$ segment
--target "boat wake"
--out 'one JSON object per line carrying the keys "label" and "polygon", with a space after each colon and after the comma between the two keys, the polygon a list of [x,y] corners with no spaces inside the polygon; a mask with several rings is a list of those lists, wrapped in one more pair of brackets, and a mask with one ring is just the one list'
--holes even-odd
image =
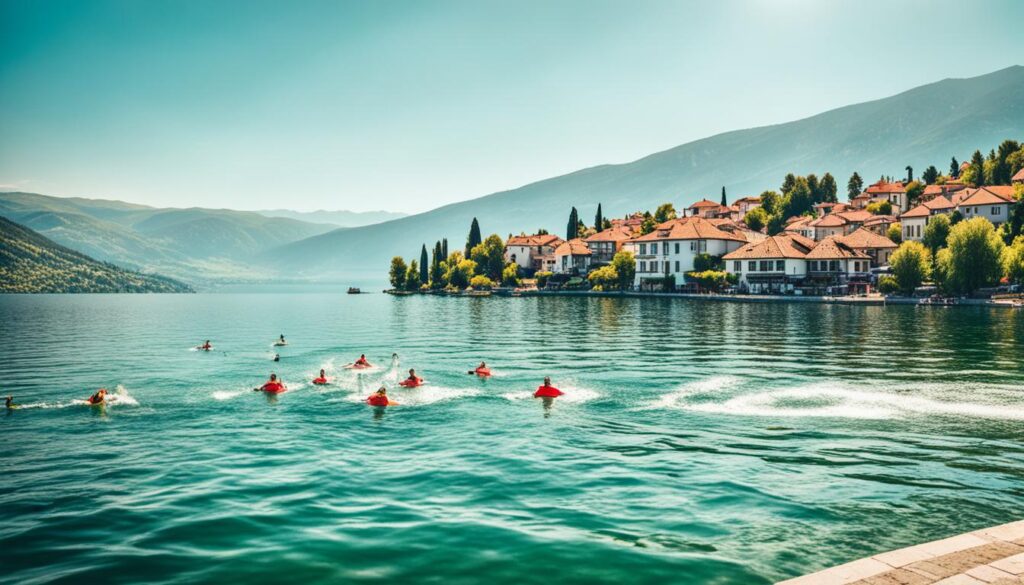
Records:
{"label": "boat wake", "polygon": [[[70,407],[91,406],[86,399],[70,399],[60,401],[27,403],[18,405],[18,409],[57,409]],[[139,406],[138,401],[128,393],[127,389],[118,384],[112,392],[108,392],[105,401],[105,406],[109,407],[116,406]]]}

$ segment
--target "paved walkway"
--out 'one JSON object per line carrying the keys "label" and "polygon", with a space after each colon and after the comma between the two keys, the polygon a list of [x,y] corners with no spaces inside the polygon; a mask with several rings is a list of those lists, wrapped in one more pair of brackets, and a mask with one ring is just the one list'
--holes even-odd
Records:
{"label": "paved walkway", "polygon": [[884,553],[783,582],[777,585],[1024,585],[1024,520]]}

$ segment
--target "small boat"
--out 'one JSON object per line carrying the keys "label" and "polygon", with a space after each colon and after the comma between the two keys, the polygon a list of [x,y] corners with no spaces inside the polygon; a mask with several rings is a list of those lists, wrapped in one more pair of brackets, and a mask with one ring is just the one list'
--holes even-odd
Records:
{"label": "small boat", "polygon": [[361,294],[361,292],[360,288],[356,287],[349,287],[347,291],[347,294]]}

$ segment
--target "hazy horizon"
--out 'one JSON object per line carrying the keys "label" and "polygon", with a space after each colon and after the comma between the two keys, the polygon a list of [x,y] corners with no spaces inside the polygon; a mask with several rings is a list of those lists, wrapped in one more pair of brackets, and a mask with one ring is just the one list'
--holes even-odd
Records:
{"label": "hazy horizon", "polygon": [[378,3],[304,2],[300,10],[269,3],[99,2],[1,2],[0,115],[6,129],[0,143],[0,188],[54,195],[116,199],[162,207],[420,212],[596,165],[622,163],[721,132],[786,122],[851,104],[878,99],[949,77],[972,77],[1012,66],[1024,51],[1024,38],[1013,27],[1024,18],[1024,4],[993,0],[970,6],[971,19],[960,18],[965,8],[956,2],[835,2],[736,0],[712,5],[677,2],[612,3]]}

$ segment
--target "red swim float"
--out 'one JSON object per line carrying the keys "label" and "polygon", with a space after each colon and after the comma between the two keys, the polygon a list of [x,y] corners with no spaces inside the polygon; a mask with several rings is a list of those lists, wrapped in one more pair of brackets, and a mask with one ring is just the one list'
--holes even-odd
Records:
{"label": "red swim float", "polygon": [[424,380],[419,377],[414,378],[409,378],[399,383],[399,385],[405,387],[410,388],[417,387],[423,384]]}
{"label": "red swim float", "polygon": [[387,396],[384,396],[375,394],[367,398],[367,404],[378,407],[389,406],[389,400]]}
{"label": "red swim float", "polygon": [[312,383],[316,385],[324,385],[328,384],[328,380],[324,377],[318,377],[314,379],[313,379]]}
{"label": "red swim float", "polygon": [[474,370],[476,375],[480,376],[481,377],[487,377],[491,376],[491,372],[489,368],[478,368]]}
{"label": "red swim float", "polygon": [[261,390],[265,392],[274,394],[281,393],[287,390],[286,386],[284,384],[277,382],[268,382],[262,386]]}
{"label": "red swim float", "polygon": [[552,386],[545,386],[541,385],[534,393],[534,397],[551,398],[563,395],[564,393],[560,390]]}

